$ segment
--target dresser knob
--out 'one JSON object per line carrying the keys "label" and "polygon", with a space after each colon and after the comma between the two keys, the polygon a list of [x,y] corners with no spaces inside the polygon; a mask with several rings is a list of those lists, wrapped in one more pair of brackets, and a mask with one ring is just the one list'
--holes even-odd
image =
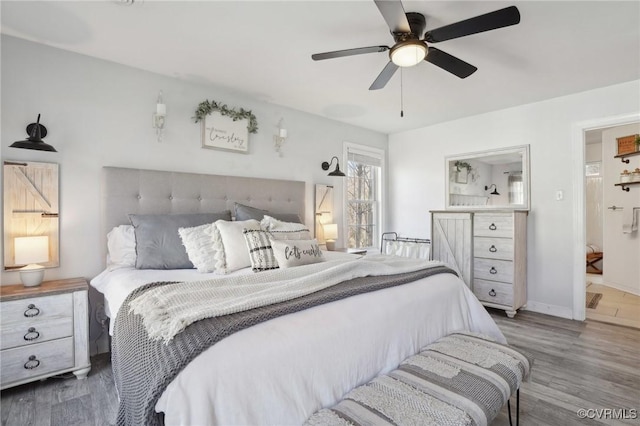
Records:
{"label": "dresser knob", "polygon": [[494,289],[492,289],[489,291],[489,295],[493,297],[497,296],[496,295],[496,293]]}
{"label": "dresser knob", "polygon": [[493,245],[489,248],[489,251],[493,253],[497,252],[497,248]]}
{"label": "dresser knob", "polygon": [[40,364],[40,361],[36,359],[36,357],[35,355],[31,355],[30,357],[29,355],[29,360],[24,364],[24,368],[30,370],[37,368]]}
{"label": "dresser knob", "polygon": [[31,327],[27,330],[29,331],[23,336],[24,340],[28,341],[32,341],[35,340],[40,337],[40,333],[33,327]]}
{"label": "dresser knob", "polygon": [[40,309],[38,308],[33,304],[29,304],[27,310],[25,310],[24,315],[26,317],[34,317],[40,314]]}
{"label": "dresser knob", "polygon": [[495,224],[493,223],[489,226],[489,230],[496,230],[497,228]]}
{"label": "dresser knob", "polygon": [[495,267],[491,267],[490,272],[489,270],[490,274],[497,274],[497,269],[496,271]]}

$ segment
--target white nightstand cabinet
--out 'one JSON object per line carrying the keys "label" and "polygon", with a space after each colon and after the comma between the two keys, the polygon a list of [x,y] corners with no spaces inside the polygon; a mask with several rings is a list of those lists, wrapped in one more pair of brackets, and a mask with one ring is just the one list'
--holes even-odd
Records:
{"label": "white nightstand cabinet", "polygon": [[85,378],[90,370],[88,339],[89,316],[88,301],[88,285],[86,280],[82,278],[69,279],[43,282],[39,287],[25,287],[21,285],[0,286],[0,388],[2,389],[72,371],[79,379]]}

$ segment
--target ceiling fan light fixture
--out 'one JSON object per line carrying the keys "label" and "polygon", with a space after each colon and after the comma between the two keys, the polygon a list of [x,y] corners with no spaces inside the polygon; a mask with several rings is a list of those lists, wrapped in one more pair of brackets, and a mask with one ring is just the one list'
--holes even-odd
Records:
{"label": "ceiling fan light fixture", "polygon": [[422,41],[414,39],[410,39],[400,43],[391,48],[389,55],[392,62],[400,67],[410,67],[416,65],[425,59],[427,52],[427,45]]}

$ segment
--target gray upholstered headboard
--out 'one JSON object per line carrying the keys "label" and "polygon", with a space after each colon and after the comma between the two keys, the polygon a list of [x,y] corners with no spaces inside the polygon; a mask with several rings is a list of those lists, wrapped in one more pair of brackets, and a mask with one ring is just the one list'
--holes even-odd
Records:
{"label": "gray upholstered headboard", "polygon": [[115,226],[129,223],[128,214],[159,214],[216,212],[227,210],[233,211],[235,202],[277,213],[297,213],[303,221],[305,217],[305,182],[270,179],[228,176],[109,167],[102,167],[102,236],[103,260],[106,254],[106,234]]}

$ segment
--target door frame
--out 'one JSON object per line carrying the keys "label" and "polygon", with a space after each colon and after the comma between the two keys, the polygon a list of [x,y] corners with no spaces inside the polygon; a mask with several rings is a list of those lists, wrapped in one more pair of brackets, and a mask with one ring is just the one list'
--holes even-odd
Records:
{"label": "door frame", "polygon": [[640,112],[628,114],[601,118],[576,123],[572,124],[572,150],[573,162],[572,166],[573,212],[574,235],[573,262],[573,319],[583,321],[586,317],[586,309],[585,305],[586,297],[585,249],[586,241],[586,183],[584,177],[585,153],[585,135],[587,131],[624,125],[640,122]]}

